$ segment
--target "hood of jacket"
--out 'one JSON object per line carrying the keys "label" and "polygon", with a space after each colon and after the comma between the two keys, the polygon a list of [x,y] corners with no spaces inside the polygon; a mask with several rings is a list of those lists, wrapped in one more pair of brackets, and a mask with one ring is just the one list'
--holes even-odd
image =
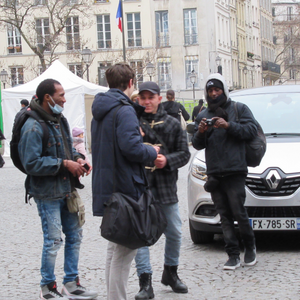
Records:
{"label": "hood of jacket", "polygon": [[222,82],[224,89],[224,93],[228,101],[229,95],[229,90],[226,82],[224,77],[221,74],[217,73],[212,73],[214,74],[210,74],[207,79],[204,86],[204,95],[207,102],[207,93],[206,86],[208,81],[212,79],[216,79]]}
{"label": "hood of jacket", "polygon": [[92,105],[92,114],[95,120],[98,121],[102,121],[107,114],[113,109],[118,106],[123,102],[123,104],[128,104],[132,105],[136,112],[139,118],[142,114],[145,108],[134,102],[130,100],[128,96],[124,94],[121,90],[113,88],[111,89],[105,93],[99,93],[96,95]]}

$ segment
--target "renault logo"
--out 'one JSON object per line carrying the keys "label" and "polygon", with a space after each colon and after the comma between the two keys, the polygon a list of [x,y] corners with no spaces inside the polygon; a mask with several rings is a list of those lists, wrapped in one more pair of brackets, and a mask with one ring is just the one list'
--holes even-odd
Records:
{"label": "renault logo", "polygon": [[278,186],[281,179],[281,177],[279,173],[275,170],[271,170],[266,177],[266,181],[268,185],[271,190],[276,190]]}

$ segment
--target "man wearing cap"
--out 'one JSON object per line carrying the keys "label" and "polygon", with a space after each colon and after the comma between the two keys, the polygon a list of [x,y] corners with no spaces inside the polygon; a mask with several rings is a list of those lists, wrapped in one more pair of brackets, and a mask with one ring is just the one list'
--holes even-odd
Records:
{"label": "man wearing cap", "polygon": [[[204,92],[208,106],[208,108],[200,112],[195,121],[195,133],[192,139],[193,146],[197,149],[206,149],[205,154],[208,179],[204,186],[205,190],[210,193],[216,209],[221,218],[221,223],[225,244],[225,249],[229,257],[228,261],[224,264],[224,270],[233,270],[240,266],[240,253],[239,242],[235,232],[234,219],[238,222],[239,231],[245,248],[244,263],[247,267],[256,264],[256,251],[254,234],[249,222],[247,211],[244,206],[245,200],[245,180],[248,171],[245,154],[245,141],[253,138],[257,133],[257,128],[256,123],[251,111],[246,105],[242,104],[239,110],[240,122],[236,123],[236,116],[234,104],[229,97],[229,93],[227,85],[223,76],[217,73],[209,76],[206,83]],[[212,124],[207,123],[207,119],[212,119]]]}
{"label": "man wearing cap", "polygon": [[[164,285],[171,286],[174,292],[179,293],[187,293],[188,289],[186,285],[182,283],[177,274],[181,241],[181,221],[179,213],[177,191],[178,168],[182,167],[188,163],[190,157],[190,153],[188,148],[186,135],[181,128],[180,122],[167,114],[162,105],[160,105],[162,99],[158,85],[153,82],[143,82],[139,88],[139,104],[146,107],[140,122],[144,143],[160,146],[160,151],[155,161],[146,165],[146,169],[148,181],[150,187],[157,201],[159,201],[166,216],[168,224],[164,233],[166,238],[165,247],[164,269],[161,281]],[[136,265],[139,278],[140,290],[134,299],[153,299],[154,295],[151,281],[152,274],[152,270],[150,262],[149,247],[144,247],[139,249],[136,258]]]}

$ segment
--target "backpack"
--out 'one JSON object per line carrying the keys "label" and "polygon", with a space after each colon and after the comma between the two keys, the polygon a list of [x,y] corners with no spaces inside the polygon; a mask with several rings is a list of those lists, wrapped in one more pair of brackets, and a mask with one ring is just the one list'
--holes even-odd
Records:
{"label": "backpack", "polygon": [[[254,119],[257,126],[257,134],[253,139],[249,140],[246,141],[246,158],[247,166],[254,167],[258,166],[260,163],[266,151],[266,138],[262,128],[260,124]],[[238,107],[237,109],[238,103],[234,101],[234,106],[236,117],[236,122],[240,124],[240,120],[238,112]]]}
{"label": "backpack", "polygon": [[27,174],[24,168],[20,159],[19,154],[18,147],[21,135],[21,130],[23,126],[29,117],[31,117],[38,121],[41,125],[43,130],[43,153],[45,149],[46,149],[49,137],[49,130],[47,126],[45,121],[39,116],[37,112],[30,110],[30,108],[27,108],[20,112],[20,113],[16,118],[13,126],[12,133],[12,137],[10,143],[10,156],[12,160],[14,165],[21,171],[26,174]]}

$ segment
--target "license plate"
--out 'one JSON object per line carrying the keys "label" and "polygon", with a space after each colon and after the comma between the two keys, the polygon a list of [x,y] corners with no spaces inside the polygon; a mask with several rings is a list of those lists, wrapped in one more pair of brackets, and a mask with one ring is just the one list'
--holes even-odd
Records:
{"label": "license plate", "polygon": [[300,230],[300,218],[274,218],[270,219],[266,218],[253,218],[248,220],[250,220],[250,225],[252,226],[253,230]]}

